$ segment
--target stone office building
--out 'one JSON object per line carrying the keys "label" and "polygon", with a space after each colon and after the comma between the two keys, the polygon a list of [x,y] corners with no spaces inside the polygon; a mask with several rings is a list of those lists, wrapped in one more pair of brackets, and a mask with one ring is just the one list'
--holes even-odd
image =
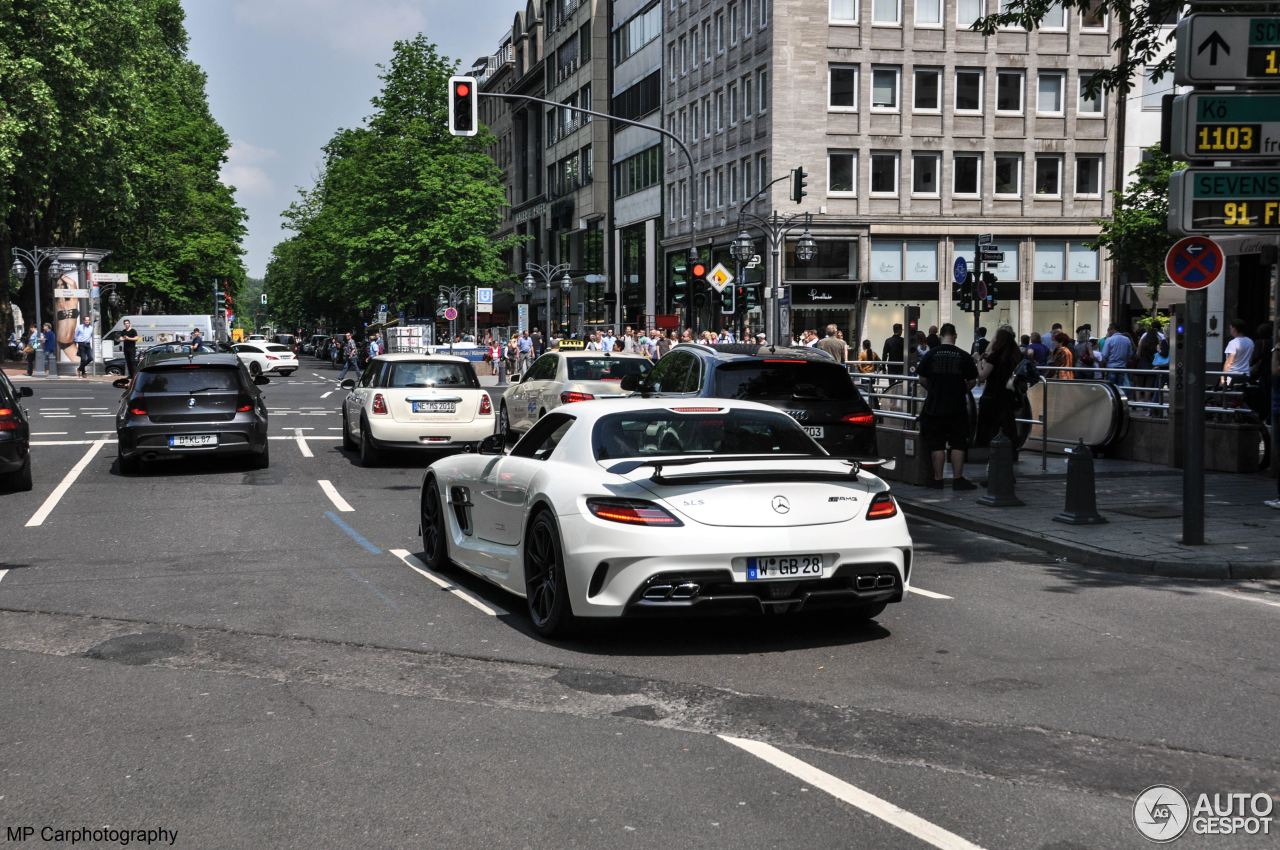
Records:
{"label": "stone office building", "polygon": [[[951,294],[955,258],[972,259],[975,236],[989,232],[1005,257],[999,268],[1001,303],[981,321],[990,328],[1007,322],[1021,332],[1047,329],[1051,324],[1104,326],[1111,311],[1109,270],[1087,243],[1098,231],[1095,219],[1109,214],[1118,109],[1113,95],[1090,97],[1084,89],[1091,72],[1111,65],[1117,24],[1104,16],[1052,9],[1041,30],[1006,29],[988,38],[968,30],[970,23],[995,5],[976,0],[666,0],[666,121],[694,146],[695,173],[691,176],[682,156],[666,156],[665,252],[669,275],[679,272],[694,221],[702,254],[726,262],[743,200],[796,165],[809,172],[808,195],[798,207],[789,200],[786,180],[766,192],[751,208],[757,214],[810,212],[818,250],[813,262],[797,263],[792,232],[783,259],[791,330],[835,322],[849,338],[870,337],[877,347],[910,305],[920,307],[920,327],[952,320],[960,327],[962,344],[972,337],[973,316],[959,313]],[[759,231],[749,229],[761,254],[768,248]]]}

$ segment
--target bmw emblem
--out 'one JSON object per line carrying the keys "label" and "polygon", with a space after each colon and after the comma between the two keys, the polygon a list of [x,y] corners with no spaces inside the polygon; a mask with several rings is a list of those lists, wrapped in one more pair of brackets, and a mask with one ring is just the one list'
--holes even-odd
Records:
{"label": "bmw emblem", "polygon": [[780,514],[785,514],[791,510],[789,500],[784,496],[778,495],[772,498],[772,507],[774,511]]}

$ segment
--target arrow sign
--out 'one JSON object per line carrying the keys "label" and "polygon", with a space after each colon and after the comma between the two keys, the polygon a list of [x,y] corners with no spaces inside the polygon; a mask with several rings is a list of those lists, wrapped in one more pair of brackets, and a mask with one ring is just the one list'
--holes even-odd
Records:
{"label": "arrow sign", "polygon": [[1220,49],[1225,55],[1230,55],[1231,51],[1229,46],[1216,29],[1197,47],[1197,55],[1204,53],[1207,48],[1210,52],[1209,63],[1212,66],[1218,64],[1218,54]]}

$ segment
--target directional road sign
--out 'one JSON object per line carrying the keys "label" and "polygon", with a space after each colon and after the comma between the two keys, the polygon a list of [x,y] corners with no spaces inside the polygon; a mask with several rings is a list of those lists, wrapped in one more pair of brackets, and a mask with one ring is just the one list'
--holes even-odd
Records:
{"label": "directional road sign", "polygon": [[1172,246],[1166,255],[1165,266],[1166,272],[1170,280],[1179,287],[1190,290],[1203,289],[1215,281],[1220,275],[1224,267],[1224,256],[1219,246],[1209,238],[1200,236],[1192,236],[1181,239]]}
{"label": "directional road sign", "polygon": [[1196,92],[1175,97],[1173,104],[1172,156],[1177,159],[1242,160],[1280,160],[1280,93],[1236,93]]}
{"label": "directional road sign", "polygon": [[977,241],[979,245],[983,245],[992,244],[994,241],[994,235],[989,233],[979,235]]}
{"label": "directional road sign", "polygon": [[1170,180],[1169,232],[1182,235],[1205,233],[1280,233],[1280,169],[1204,168],[1191,168],[1173,173]]}
{"label": "directional road sign", "polygon": [[122,283],[130,281],[127,273],[115,273],[95,272],[92,276],[92,280],[94,284],[109,283]]}
{"label": "directional road sign", "polygon": [[993,251],[985,250],[978,254],[977,259],[983,263],[998,264],[1004,262],[1005,254],[1001,251]]}
{"label": "directional road sign", "polygon": [[734,279],[734,275],[721,263],[717,263],[708,274],[706,279],[711,286],[718,292],[722,292]]}
{"label": "directional road sign", "polygon": [[1181,19],[1176,30],[1176,62],[1174,80],[1177,84],[1233,84],[1251,82],[1280,82],[1280,17],[1212,14],[1193,14]]}
{"label": "directional road sign", "polygon": [[963,256],[957,256],[953,268],[954,279],[957,284],[963,284],[967,276],[968,271],[967,262]]}

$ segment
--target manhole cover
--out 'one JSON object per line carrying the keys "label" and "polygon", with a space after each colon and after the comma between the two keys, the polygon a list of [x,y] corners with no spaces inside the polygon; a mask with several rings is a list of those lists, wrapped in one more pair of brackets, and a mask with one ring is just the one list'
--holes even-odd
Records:
{"label": "manhole cover", "polygon": [[103,642],[91,648],[85,653],[86,657],[130,665],[142,665],[181,653],[187,648],[187,640],[177,635],[160,632],[123,635]]}

